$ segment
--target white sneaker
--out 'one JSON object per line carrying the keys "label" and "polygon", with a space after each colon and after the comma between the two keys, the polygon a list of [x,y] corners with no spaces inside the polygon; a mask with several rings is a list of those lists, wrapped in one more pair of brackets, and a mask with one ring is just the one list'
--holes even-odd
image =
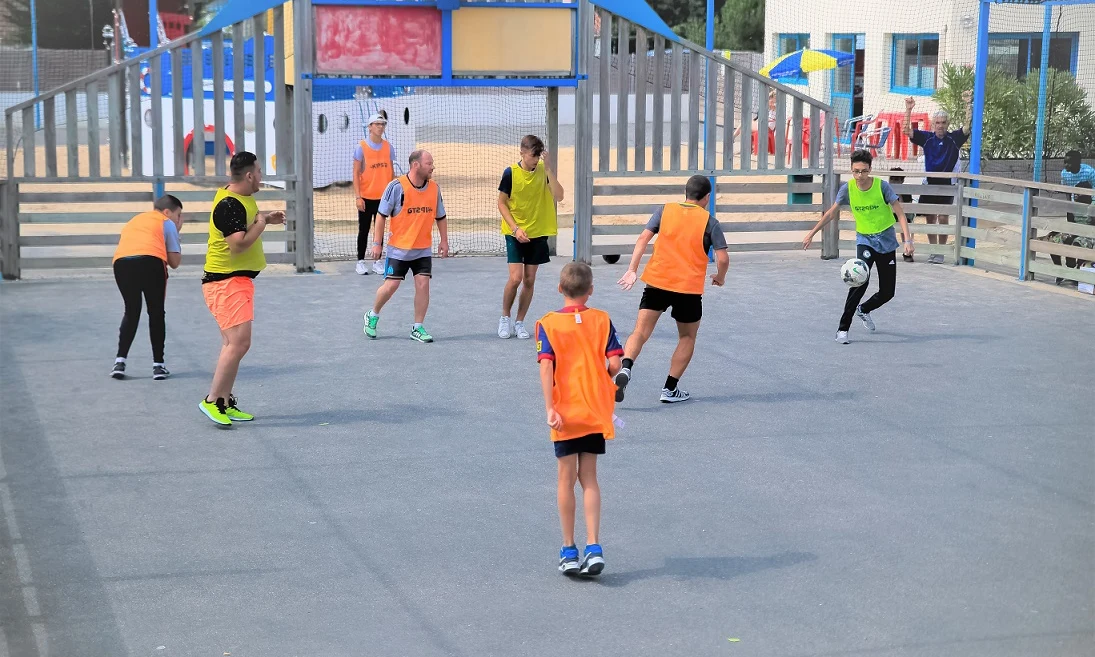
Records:
{"label": "white sneaker", "polygon": [[356,265],[355,270],[356,274],[361,275],[368,275],[369,271],[364,260],[359,260]]}
{"label": "white sneaker", "polygon": [[499,320],[497,334],[499,338],[506,339],[513,337],[513,328],[508,317],[502,316]]}
{"label": "white sneaker", "polygon": [[667,388],[663,388],[660,397],[660,401],[664,403],[673,403],[686,401],[690,398],[690,394],[679,387],[671,391]]}
{"label": "white sneaker", "polygon": [[382,259],[378,259],[373,262],[372,268],[373,272],[379,275],[385,275],[384,261]]}
{"label": "white sneaker", "polygon": [[842,344],[849,344],[850,342],[847,331],[837,331],[835,341]]}
{"label": "white sneaker", "polygon": [[515,327],[516,337],[519,339],[529,339],[531,336],[527,329],[522,321],[516,321],[514,329]]}
{"label": "white sneaker", "polygon": [[861,321],[866,329],[872,332],[876,331],[876,326],[869,313],[862,311],[861,306],[858,306],[855,313]]}

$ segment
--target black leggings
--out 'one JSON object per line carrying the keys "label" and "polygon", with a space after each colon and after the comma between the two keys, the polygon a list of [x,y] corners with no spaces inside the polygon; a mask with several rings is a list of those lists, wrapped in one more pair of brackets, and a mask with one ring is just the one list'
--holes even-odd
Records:
{"label": "black leggings", "polygon": [[149,318],[149,331],[154,363],[164,363],[165,325],[165,304],[167,273],[164,261],[154,256],[140,256],[115,260],[113,267],[116,282],[123,298],[125,310],[119,331],[118,357],[127,357],[139,324],[142,307],[142,294],[145,301]]}
{"label": "black leggings", "polygon": [[380,199],[364,199],[364,211],[359,210],[358,214],[359,230],[357,240],[357,260],[364,260],[369,252],[369,246],[368,235],[378,210],[380,203]]}
{"label": "black leggings", "polygon": [[[879,291],[867,301],[862,304],[862,310],[867,313],[871,312],[889,301],[894,297],[896,284],[896,251],[885,253],[878,253],[868,246],[864,245],[857,245],[857,257],[866,262],[870,271],[877,264],[878,269]],[[843,331],[849,330],[855,311],[864,295],[870,282],[870,278],[861,286],[849,289],[845,307],[838,330]]]}

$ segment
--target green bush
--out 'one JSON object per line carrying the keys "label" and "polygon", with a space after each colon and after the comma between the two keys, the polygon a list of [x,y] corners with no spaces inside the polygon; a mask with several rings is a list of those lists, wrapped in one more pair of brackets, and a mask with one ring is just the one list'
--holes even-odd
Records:
{"label": "green bush", "polygon": [[[990,68],[986,74],[982,135],[982,159],[1034,159],[1039,82],[1038,75],[1030,75],[1022,82],[1001,69]],[[1047,80],[1047,97],[1043,158],[1059,158],[1072,149],[1080,150],[1086,157],[1095,155],[1095,112],[1086,100],[1086,93],[1071,74],[1051,70]],[[965,124],[969,119],[965,114],[965,106],[961,98],[963,91],[974,89],[974,73],[972,67],[944,63],[942,68],[943,84],[934,94],[934,98],[950,116],[954,124]]]}

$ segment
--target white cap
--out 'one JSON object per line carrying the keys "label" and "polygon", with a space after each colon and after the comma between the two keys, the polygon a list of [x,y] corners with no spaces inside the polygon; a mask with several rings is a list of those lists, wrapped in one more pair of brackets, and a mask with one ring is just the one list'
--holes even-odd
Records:
{"label": "white cap", "polygon": [[369,120],[369,125],[376,123],[386,124],[388,122],[386,118],[381,114],[378,113],[371,116]]}

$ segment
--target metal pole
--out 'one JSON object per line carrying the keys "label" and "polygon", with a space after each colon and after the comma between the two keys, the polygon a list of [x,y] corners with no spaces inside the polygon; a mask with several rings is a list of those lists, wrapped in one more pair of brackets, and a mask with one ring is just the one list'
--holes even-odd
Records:
{"label": "metal pole", "polygon": [[[715,0],[707,0],[707,14],[705,46],[708,51],[714,51],[715,17]],[[703,125],[703,141],[705,148],[708,143],[707,137],[708,129],[714,118],[713,113],[709,117],[707,109],[715,107],[717,103],[709,100],[705,105],[705,113]],[[709,210],[714,216],[717,197],[716,191],[717,179],[714,175],[709,178],[712,190],[709,202]],[[704,76],[704,88],[709,89],[707,82],[707,76],[713,74],[711,59],[705,59]],[[712,246],[708,254],[709,262],[714,262],[714,251]],[[704,161],[709,161],[706,152]],[[690,90],[690,94],[695,92]]]}
{"label": "metal pole", "polygon": [[158,11],[157,0],[149,0],[149,31],[150,35],[149,39],[150,43],[150,48],[154,48],[158,47]]}
{"label": "metal pole", "polygon": [[[36,14],[36,4],[35,0],[30,0],[30,11],[32,46],[32,75],[33,93],[36,98],[39,94],[39,78],[38,55],[37,23]],[[40,108],[37,103],[35,105],[35,126],[37,130],[41,124]]]}
{"label": "metal pole", "polygon": [[[293,150],[295,206],[294,230],[295,234],[295,264],[298,273],[314,271],[313,159],[312,106],[312,79],[315,53],[314,18],[311,0],[298,0],[293,3],[294,39],[294,58],[293,121],[295,128]],[[256,84],[261,78],[261,74],[256,74]],[[256,103],[261,101],[256,93]]]}
{"label": "metal pole", "polygon": [[1052,13],[1052,6],[1046,5],[1044,11],[1040,65],[1038,105],[1036,125],[1033,179],[1036,182],[1042,182],[1043,155],[1044,147],[1046,102],[1047,90],[1048,63],[1050,48],[1050,32]]}
{"label": "metal pole", "polygon": [[[579,0],[578,13],[577,65],[578,87],[576,91],[575,160],[575,179],[573,233],[573,260],[589,264],[592,260],[592,204],[593,200],[592,181],[593,163],[592,159],[593,137],[592,132],[593,110],[589,76],[593,39],[593,7],[588,0]],[[611,34],[603,29],[600,58],[610,57]],[[608,130],[608,125],[600,125],[601,130]],[[605,85],[607,80],[602,79],[600,84]],[[601,156],[605,157],[603,150]]]}
{"label": "metal pole", "polygon": [[[989,0],[980,0],[978,19],[978,32],[974,84],[973,113],[970,120],[971,136],[970,173],[981,175],[982,145],[982,130],[985,96],[985,80],[988,64],[988,42],[989,22],[991,6]],[[965,238],[964,243],[970,248],[976,248],[976,241],[972,238]],[[968,222],[969,228],[975,228],[977,223],[975,218],[969,217]],[[977,180],[971,182],[972,187],[979,187]],[[973,260],[966,260],[965,264],[973,265]],[[971,205],[976,205],[977,201],[972,199]]]}

